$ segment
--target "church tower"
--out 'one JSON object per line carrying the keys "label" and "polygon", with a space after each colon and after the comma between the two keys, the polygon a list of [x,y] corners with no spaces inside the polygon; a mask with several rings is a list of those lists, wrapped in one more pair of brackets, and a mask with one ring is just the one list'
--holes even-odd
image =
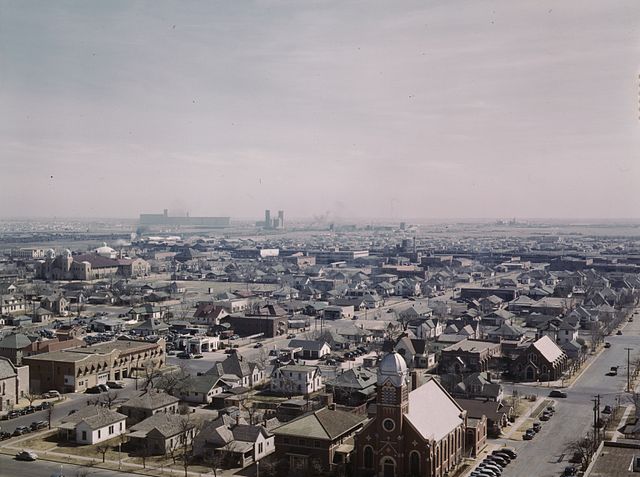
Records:
{"label": "church tower", "polygon": [[376,433],[379,444],[378,453],[380,475],[389,476],[398,475],[397,471],[404,468],[404,449],[403,434],[404,416],[409,410],[408,372],[406,363],[403,357],[394,351],[386,355],[382,360],[379,366],[377,376]]}

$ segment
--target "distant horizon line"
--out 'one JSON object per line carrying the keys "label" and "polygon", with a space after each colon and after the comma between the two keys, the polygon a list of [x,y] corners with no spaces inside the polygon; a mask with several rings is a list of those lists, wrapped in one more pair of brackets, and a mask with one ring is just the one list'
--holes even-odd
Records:
{"label": "distant horizon line", "polygon": [[[317,224],[346,223],[395,223],[399,224],[403,222],[410,225],[428,222],[433,223],[456,223],[463,222],[494,223],[501,220],[507,224],[514,219],[517,224],[525,225],[524,222],[544,223],[549,222],[579,222],[587,224],[591,222],[624,223],[640,223],[640,217],[615,217],[611,218],[597,217],[520,217],[506,216],[484,217],[447,217],[443,218],[425,217],[408,217],[404,218],[374,217],[337,217],[333,219],[327,219],[319,220],[312,216],[285,216],[285,222],[308,222]],[[90,221],[101,220],[116,221],[123,220],[135,222],[139,221],[139,217],[89,216],[62,216],[6,216],[0,217],[0,221],[57,220],[75,220]],[[236,217],[230,216],[223,217],[230,217],[230,222],[258,222],[263,221],[264,217],[240,216]],[[214,215],[201,217],[218,217]]]}

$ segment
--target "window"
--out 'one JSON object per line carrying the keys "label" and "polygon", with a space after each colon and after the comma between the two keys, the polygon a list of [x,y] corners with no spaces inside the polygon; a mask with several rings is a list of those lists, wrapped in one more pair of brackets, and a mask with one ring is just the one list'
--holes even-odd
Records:
{"label": "window", "polygon": [[82,431],[82,440],[85,441],[86,441],[87,437],[86,435],[86,431]]}
{"label": "window", "polygon": [[410,474],[412,477],[416,477],[420,475],[420,456],[418,452],[413,450],[410,454]]}
{"label": "window", "polygon": [[390,432],[394,430],[395,428],[395,424],[393,420],[388,418],[386,419],[384,419],[382,423],[384,429],[388,432]]}
{"label": "window", "polygon": [[364,449],[364,467],[367,469],[372,469],[373,467],[374,456],[373,449],[371,446],[365,446]]}
{"label": "window", "polygon": [[263,451],[263,443],[259,443],[258,446],[258,453],[262,453]]}
{"label": "window", "polygon": [[97,433],[97,437],[100,438],[101,438],[101,430],[98,430]]}
{"label": "window", "polygon": [[121,421],[119,424],[119,429],[121,432],[123,428],[123,424]]}
{"label": "window", "polygon": [[112,424],[110,427],[109,425],[108,432],[109,434],[113,434],[114,432],[114,427]]}

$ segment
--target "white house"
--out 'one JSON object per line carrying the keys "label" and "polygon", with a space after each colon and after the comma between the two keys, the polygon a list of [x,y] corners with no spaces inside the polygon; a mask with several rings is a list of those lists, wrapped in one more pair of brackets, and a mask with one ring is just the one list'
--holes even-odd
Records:
{"label": "white house", "polygon": [[297,394],[308,394],[319,391],[324,387],[319,366],[293,365],[287,365],[275,369],[272,373],[270,388],[273,392],[292,395]]}
{"label": "white house", "polygon": [[63,438],[81,444],[93,445],[116,437],[126,432],[126,415],[120,413],[101,406],[87,406],[62,419],[62,423],[59,427],[59,435]]}

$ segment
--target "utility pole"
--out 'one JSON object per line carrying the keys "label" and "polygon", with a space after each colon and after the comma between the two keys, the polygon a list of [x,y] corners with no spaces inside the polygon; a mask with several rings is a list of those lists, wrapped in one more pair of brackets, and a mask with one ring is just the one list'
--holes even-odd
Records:
{"label": "utility pole", "polygon": [[594,399],[592,399],[593,404],[594,402],[593,413],[593,451],[594,453],[597,448],[598,433],[597,422],[597,412],[599,407],[598,402],[598,397],[594,396]]}
{"label": "utility pole", "polygon": [[627,351],[627,392],[631,392],[630,370],[630,353],[632,349],[633,348],[625,347],[627,348],[623,348]]}

